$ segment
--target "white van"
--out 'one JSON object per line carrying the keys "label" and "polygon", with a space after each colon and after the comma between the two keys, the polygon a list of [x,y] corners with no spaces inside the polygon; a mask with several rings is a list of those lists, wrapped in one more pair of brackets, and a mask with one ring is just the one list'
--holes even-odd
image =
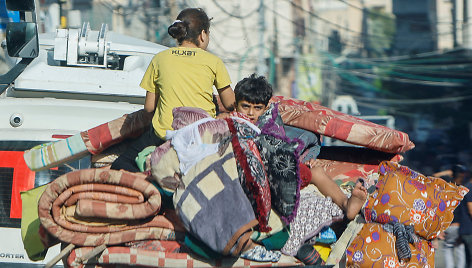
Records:
{"label": "white van", "polygon": [[23,152],[39,144],[65,138],[120,117],[124,114],[140,110],[144,102],[145,91],[139,87],[140,81],[153,55],[167,48],[160,45],[111,32],[104,24],[99,31],[92,31],[87,23],[80,29],[59,29],[54,33],[38,35],[34,0],[6,0],[7,9],[20,12],[20,21],[7,24],[6,39],[3,43],[9,56],[17,60],[8,73],[0,76],[0,239],[0,267],[18,267],[42,265],[59,253],[58,247],[51,248],[43,262],[31,262],[24,250],[20,232],[21,214],[21,203],[20,192],[45,184],[74,169],[91,167],[91,160],[89,156],[74,162],[51,169],[37,172],[31,171],[26,165],[23,158]]}

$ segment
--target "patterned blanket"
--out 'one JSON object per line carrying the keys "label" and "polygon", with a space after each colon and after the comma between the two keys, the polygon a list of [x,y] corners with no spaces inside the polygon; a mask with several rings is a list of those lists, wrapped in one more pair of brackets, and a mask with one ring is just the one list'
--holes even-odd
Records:
{"label": "patterned blanket", "polygon": [[261,129],[261,135],[257,136],[256,143],[261,154],[263,162],[268,178],[271,192],[273,209],[277,211],[284,222],[288,225],[295,217],[299,202],[299,194],[301,186],[301,180],[299,168],[299,158],[303,145],[303,141],[296,139],[289,139],[285,134],[282,120],[279,114],[277,104],[271,104],[267,110],[258,119],[258,125]]}
{"label": "patterned blanket", "polygon": [[78,248],[72,251],[67,260],[68,264],[74,267],[109,267],[108,264],[112,267],[123,265],[126,267],[131,266],[158,267],[186,267],[190,268],[197,267],[270,267],[272,266],[283,267],[303,266],[303,263],[299,261],[295,258],[290,256],[282,255],[281,259],[277,263],[267,262],[260,262],[250,261],[245,259],[228,257],[220,259],[203,259],[189,253],[180,253],[157,250],[150,250],[139,248],[114,246],[106,248],[102,253],[86,262],[86,265],[77,261],[88,253],[94,248],[88,247]]}
{"label": "patterned blanket", "polygon": [[80,133],[87,149],[90,153],[95,155],[98,154],[112,145],[116,144],[127,138],[137,137],[146,129],[150,126],[152,118],[152,114],[149,113],[142,109],[129,114],[126,114],[121,117],[88,130]]}
{"label": "patterned blanket", "polygon": [[[271,193],[267,174],[258,149],[255,143],[256,131],[243,122],[240,122],[236,119],[227,118],[226,121],[231,133],[233,136],[231,141],[237,160],[238,175],[240,184],[243,185],[243,189],[251,204],[259,223],[259,231],[266,232],[270,231],[271,229],[268,225],[270,211],[271,209]],[[239,116],[244,118],[243,114]]]}
{"label": "patterned blanket", "polygon": [[373,174],[377,173],[379,169],[379,164],[384,161],[400,162],[404,158],[399,154],[386,153],[362,147],[332,146],[323,146],[320,154],[316,160],[314,166],[322,167],[333,180],[340,180],[344,182],[349,181],[356,182],[358,178],[366,178]]}
{"label": "patterned blanket", "polygon": [[160,212],[161,198],[159,192],[150,182],[146,181],[144,175],[122,171],[94,169],[87,169],[67,173],[50,183],[40,198],[38,206],[38,213],[41,224],[51,235],[64,242],[82,246],[114,245],[126,242],[150,239],[173,240],[184,230],[177,216],[171,211]]}
{"label": "patterned blanket", "polygon": [[353,144],[362,146],[384,152],[393,153],[402,153],[414,148],[414,143],[409,140],[408,134],[349,115],[315,104],[304,101],[278,96],[274,96],[271,101],[279,103],[279,112],[285,124],[309,130],[322,135],[331,137]]}
{"label": "patterned blanket", "polygon": [[79,159],[88,154],[88,152],[84,142],[80,134],[75,135],[65,139],[47,143],[33,147],[29,150],[25,151],[23,156],[26,164],[32,171],[39,171],[55,167],[67,162]]}
{"label": "patterned blanket", "polygon": [[174,205],[187,231],[204,243],[214,251],[226,255],[238,256],[252,233],[251,229],[257,225],[253,210],[243,191],[238,179],[236,164],[232,148],[229,145],[222,155],[216,153],[205,158],[190,169],[186,175],[182,176],[183,187],[177,188],[174,197]]}

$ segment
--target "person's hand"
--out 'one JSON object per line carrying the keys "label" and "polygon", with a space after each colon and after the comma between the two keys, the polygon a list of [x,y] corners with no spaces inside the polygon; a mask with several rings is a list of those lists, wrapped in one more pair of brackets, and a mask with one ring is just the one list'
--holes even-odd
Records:
{"label": "person's hand", "polygon": [[433,239],[431,242],[432,248],[437,249],[439,248],[439,241],[436,237],[436,239]]}
{"label": "person's hand", "polygon": [[223,112],[219,113],[216,117],[216,119],[222,119],[229,118],[230,116],[230,114],[226,112]]}
{"label": "person's hand", "polygon": [[441,240],[445,240],[445,232],[440,232],[437,237],[437,238]]}
{"label": "person's hand", "polygon": [[311,168],[315,166],[315,159],[310,159],[303,164],[307,165],[310,169]]}

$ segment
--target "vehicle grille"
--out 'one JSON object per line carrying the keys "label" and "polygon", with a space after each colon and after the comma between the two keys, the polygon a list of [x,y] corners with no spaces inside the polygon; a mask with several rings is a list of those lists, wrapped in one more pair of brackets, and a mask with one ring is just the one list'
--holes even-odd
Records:
{"label": "vehicle grille", "polygon": [[14,168],[8,168],[0,167],[0,227],[6,227],[19,228],[21,224],[21,219],[11,218],[10,219],[11,197],[12,186],[13,180],[13,174]]}

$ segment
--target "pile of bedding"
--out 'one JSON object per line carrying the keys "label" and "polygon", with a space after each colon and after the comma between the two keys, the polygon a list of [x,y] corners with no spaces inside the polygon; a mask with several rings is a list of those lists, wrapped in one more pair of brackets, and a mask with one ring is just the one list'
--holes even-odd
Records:
{"label": "pile of bedding", "polygon": [[[76,246],[65,259],[65,263],[72,266],[117,264],[155,267],[258,266],[304,265],[295,256],[306,243],[316,248],[315,258],[326,264],[337,264],[346,259],[352,267],[361,267],[369,261],[358,256],[370,256],[369,252],[359,251],[365,241],[376,242],[380,233],[382,242],[395,240],[394,232],[379,225],[410,224],[399,216],[395,216],[393,207],[383,209],[391,212],[389,218],[373,205],[386,202],[372,200],[379,197],[382,185],[391,185],[390,174],[405,171],[396,163],[402,160],[402,153],[414,147],[407,134],[306,102],[275,96],[264,120],[257,128],[241,118],[221,120],[212,119],[202,110],[194,108],[178,108],[174,110],[173,132],[167,142],[156,148],[152,148],[142,162],[145,173],[134,173],[101,169],[80,170],[63,175],[47,186],[38,202],[39,231],[46,249],[56,241]],[[287,139],[281,131],[281,124],[288,124],[351,143],[361,147],[323,147],[315,165],[322,167],[335,180],[339,180],[348,196],[354,180],[365,177],[368,184],[377,184],[378,190],[370,197],[365,209],[366,220],[360,215],[346,227],[339,238],[331,228],[334,223],[343,221],[343,213],[329,198],[322,196],[314,186],[302,186],[298,161],[300,154],[297,141]],[[65,140],[32,149],[25,153],[25,159],[29,167],[35,170],[47,168],[81,157],[85,152],[98,155],[112,145],[141,132],[150,122],[142,111],[113,121]],[[278,262],[255,262],[238,258],[248,240],[256,241],[270,250],[281,250],[284,254]],[[431,264],[431,255],[425,253],[431,237],[427,236],[411,252],[425,263]],[[435,233],[448,227],[454,207],[448,206],[443,217],[437,219]],[[440,182],[439,186],[449,190],[448,198],[460,201],[461,197],[450,193],[463,193],[463,190]],[[381,255],[370,259],[388,261],[397,255],[384,251]],[[63,156],[56,158],[46,157],[51,150],[64,151]],[[278,159],[293,159],[293,165],[285,161],[285,169],[276,163]],[[409,192],[414,196],[424,193],[418,190]],[[435,202],[429,209],[443,207]],[[423,213],[430,216],[425,208]],[[423,228],[433,228],[431,224]]]}

